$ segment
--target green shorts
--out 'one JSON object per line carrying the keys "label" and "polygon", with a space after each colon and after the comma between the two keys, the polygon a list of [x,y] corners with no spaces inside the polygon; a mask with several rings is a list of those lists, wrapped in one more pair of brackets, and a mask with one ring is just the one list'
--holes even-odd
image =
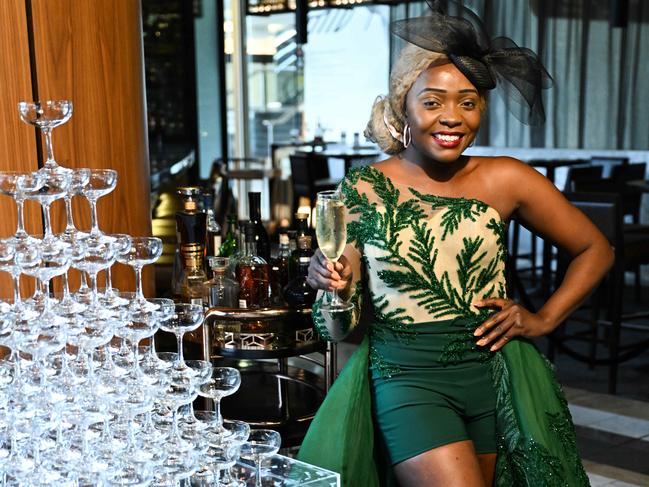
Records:
{"label": "green shorts", "polygon": [[372,340],[372,346],[377,354],[391,366],[397,366],[399,370],[388,378],[382,377],[376,363],[372,363],[371,386],[374,416],[393,465],[413,457],[434,448],[458,441],[471,440],[478,454],[496,453],[496,427],[495,408],[496,400],[488,352],[482,352],[474,344],[476,340],[458,320],[438,322],[414,324],[413,328],[416,332],[409,341],[393,339],[391,333],[382,334],[387,340]]}

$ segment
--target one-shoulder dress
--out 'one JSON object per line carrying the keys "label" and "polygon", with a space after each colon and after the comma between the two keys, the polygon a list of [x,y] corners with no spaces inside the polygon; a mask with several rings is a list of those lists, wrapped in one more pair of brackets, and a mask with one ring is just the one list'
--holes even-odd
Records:
{"label": "one-shoulder dress", "polygon": [[329,295],[321,293],[313,308],[314,326],[324,339],[338,339],[357,323],[363,294],[371,298],[373,320],[366,336],[337,379],[311,424],[299,453],[300,459],[341,473],[343,487],[369,487],[395,484],[390,467],[438,446],[462,440],[472,440],[477,453],[497,453],[495,486],[576,487],[589,485],[576,446],[574,428],[566,402],[551,365],[528,340],[516,337],[495,353],[478,346],[473,331],[494,311],[478,310],[472,303],[487,297],[506,297],[506,226],[496,210],[480,200],[424,194],[411,187],[395,184],[378,168],[367,166],[351,170],[341,185],[347,210],[347,254],[356,252],[363,269],[353,277],[351,299],[356,306],[352,312],[329,315],[319,308]]}

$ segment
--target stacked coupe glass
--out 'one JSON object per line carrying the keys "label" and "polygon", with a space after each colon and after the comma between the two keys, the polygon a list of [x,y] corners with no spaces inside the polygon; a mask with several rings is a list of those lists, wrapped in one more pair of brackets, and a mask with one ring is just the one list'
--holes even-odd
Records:
{"label": "stacked coupe glass", "polygon": [[[184,333],[197,329],[203,323],[203,310],[199,305],[177,304],[167,299],[146,299],[142,291],[141,268],[156,261],[163,251],[160,238],[103,233],[98,226],[96,207],[98,199],[112,192],[117,183],[117,172],[109,169],[70,169],[59,166],[54,159],[51,137],[52,129],[68,121],[72,113],[71,101],[19,102],[20,117],[25,123],[38,127],[45,135],[47,159],[43,167],[34,173],[0,172],[0,193],[14,198],[19,222],[14,236],[0,240],[0,270],[9,274],[13,281],[13,300],[0,302],[0,344],[9,350],[0,361],[0,486],[194,485],[241,486],[230,471],[240,456],[256,462],[255,484],[262,485],[261,460],[278,452],[280,436],[272,430],[251,430],[245,422],[222,420],[218,406],[221,398],[236,392],[242,382],[237,369],[213,366],[207,361],[183,359],[182,340]],[[28,235],[23,226],[23,204],[29,199],[42,205],[44,228],[43,235]],[[117,262],[134,268],[136,292],[122,293],[111,285],[110,268]],[[140,341],[152,337],[159,328],[177,335],[180,353],[156,353],[153,344],[140,347]],[[91,209],[91,228],[87,232],[76,229],[72,216],[72,199],[76,196],[86,197]],[[49,217],[51,203],[61,198],[66,202],[67,224],[62,234],[53,233]],[[216,403],[215,411],[193,411],[192,404],[199,394]],[[32,297],[22,298],[20,291],[21,276],[31,276],[36,282]],[[66,278],[71,268],[81,272],[81,286],[73,293]],[[52,282],[60,280],[62,292],[52,294]],[[103,288],[98,287],[98,276],[103,275]]]}

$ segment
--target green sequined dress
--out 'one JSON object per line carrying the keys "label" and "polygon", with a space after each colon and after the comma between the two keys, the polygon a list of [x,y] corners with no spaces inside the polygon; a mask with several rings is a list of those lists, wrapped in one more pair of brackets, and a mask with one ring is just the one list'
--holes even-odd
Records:
{"label": "green sequined dress", "polygon": [[340,339],[358,318],[364,288],[371,297],[374,320],[369,332],[334,384],[313,421],[298,456],[303,460],[341,473],[344,487],[370,487],[395,483],[389,466],[448,442],[471,439],[479,453],[497,452],[496,487],[541,486],[581,487],[589,484],[576,448],[574,428],[563,393],[547,360],[525,339],[513,339],[500,351],[493,353],[476,346],[473,331],[490,313],[473,307],[472,302],[488,297],[505,297],[506,227],[495,209],[476,199],[437,197],[394,183],[379,170],[370,166],[352,170],[341,185],[348,212],[348,246],[345,251],[355,271],[351,297],[356,309],[345,315],[327,316],[320,308],[324,294],[314,304],[313,316],[316,329],[326,339]]}

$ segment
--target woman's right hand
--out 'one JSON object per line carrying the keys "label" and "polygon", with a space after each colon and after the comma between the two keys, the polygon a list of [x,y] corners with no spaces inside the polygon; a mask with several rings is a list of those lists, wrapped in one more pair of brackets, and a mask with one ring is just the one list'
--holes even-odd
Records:
{"label": "woman's right hand", "polygon": [[336,289],[340,291],[345,289],[349,286],[352,276],[352,271],[351,266],[345,257],[341,256],[338,261],[334,263],[329,261],[318,248],[311,259],[308,271],[307,282],[312,288],[328,291],[332,291]]}

